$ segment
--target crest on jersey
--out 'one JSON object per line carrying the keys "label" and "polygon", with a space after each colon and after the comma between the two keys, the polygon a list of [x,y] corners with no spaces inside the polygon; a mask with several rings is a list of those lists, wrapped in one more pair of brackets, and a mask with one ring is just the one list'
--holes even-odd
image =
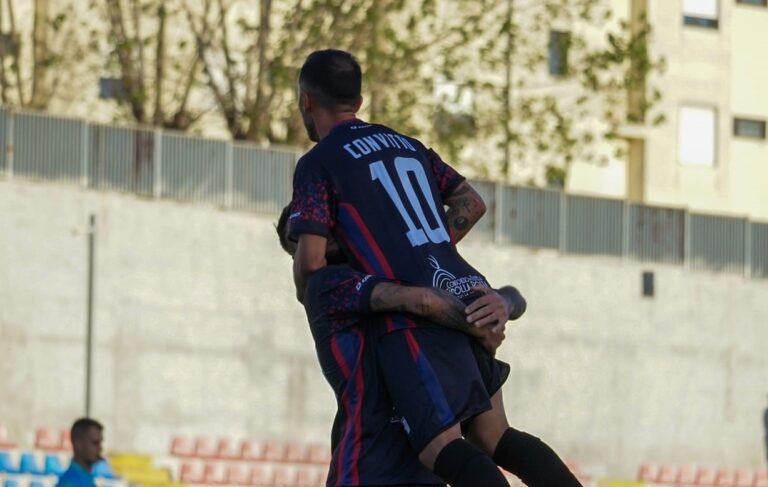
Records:
{"label": "crest on jersey", "polygon": [[427,258],[431,266],[435,271],[433,275],[433,281],[432,285],[434,288],[446,290],[455,296],[461,299],[469,295],[473,287],[478,286],[488,287],[488,285],[483,277],[475,275],[470,275],[457,278],[454,274],[441,267],[438,261],[434,256],[431,255]]}

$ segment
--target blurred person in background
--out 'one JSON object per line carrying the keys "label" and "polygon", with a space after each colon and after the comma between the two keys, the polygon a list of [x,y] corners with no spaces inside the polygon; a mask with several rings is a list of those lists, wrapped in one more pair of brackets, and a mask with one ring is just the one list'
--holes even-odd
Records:
{"label": "blurred person in background", "polygon": [[98,421],[88,418],[80,418],[73,423],[70,432],[73,451],[73,457],[69,467],[59,478],[56,487],[95,487],[95,479],[93,473],[93,466],[102,460],[103,427]]}

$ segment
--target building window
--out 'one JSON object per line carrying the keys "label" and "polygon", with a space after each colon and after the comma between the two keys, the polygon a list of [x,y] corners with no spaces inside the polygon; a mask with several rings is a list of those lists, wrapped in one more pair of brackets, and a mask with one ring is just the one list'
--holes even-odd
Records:
{"label": "building window", "polygon": [[748,5],[760,6],[764,7],[768,6],[768,0],[737,0],[736,3]]}
{"label": "building window", "polygon": [[716,112],[713,108],[693,107],[682,107],[679,112],[678,137],[678,156],[680,164],[694,166],[714,166],[715,162],[716,142]]}
{"label": "building window", "polygon": [[759,139],[766,139],[766,121],[740,118],[734,118],[734,134],[735,136]]}
{"label": "building window", "polygon": [[718,28],[718,0],[683,0],[683,21],[685,25],[708,28]]}
{"label": "building window", "polygon": [[569,32],[557,31],[550,31],[548,48],[549,52],[548,63],[549,69],[549,73],[554,76],[566,76],[568,73],[568,55],[571,43],[571,36]]}

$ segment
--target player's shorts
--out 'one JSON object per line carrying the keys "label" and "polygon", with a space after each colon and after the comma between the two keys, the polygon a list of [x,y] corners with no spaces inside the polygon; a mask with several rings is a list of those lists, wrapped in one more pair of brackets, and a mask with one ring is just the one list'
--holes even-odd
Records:
{"label": "player's shorts", "polygon": [[[411,327],[384,323],[380,325],[396,331],[380,334],[376,344],[376,356],[390,396],[411,444],[416,452],[421,452],[432,439],[454,425],[471,420],[474,416],[491,409],[490,397],[501,388],[509,373],[509,365],[496,360],[479,345],[476,340],[463,333],[445,328],[430,325]],[[407,320],[412,319],[402,315],[396,315],[385,320]]]}
{"label": "player's shorts", "polygon": [[337,401],[337,411],[332,430],[332,457],[326,485],[330,487],[353,486],[445,486],[444,482],[421,464],[403,429],[399,418],[395,416],[391,400],[379,371],[377,361],[372,348],[372,328],[362,324],[319,340],[315,345],[324,375],[336,393]]}

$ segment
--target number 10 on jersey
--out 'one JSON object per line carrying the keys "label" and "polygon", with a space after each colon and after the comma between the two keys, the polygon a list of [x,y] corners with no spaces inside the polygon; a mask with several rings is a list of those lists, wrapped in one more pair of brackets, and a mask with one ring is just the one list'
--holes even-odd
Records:
{"label": "number 10 on jersey", "polygon": [[[408,229],[406,236],[413,247],[419,246],[428,242],[437,243],[450,242],[450,237],[443,224],[425,172],[421,163],[416,158],[402,157],[395,157],[395,165],[400,185],[422,228],[417,227],[407,210],[394,183],[382,161],[377,161],[369,165],[373,181],[379,181],[394,204],[404,221]],[[433,228],[427,219],[420,200],[412,183],[409,173],[414,175],[424,200],[427,202],[437,226]]]}

